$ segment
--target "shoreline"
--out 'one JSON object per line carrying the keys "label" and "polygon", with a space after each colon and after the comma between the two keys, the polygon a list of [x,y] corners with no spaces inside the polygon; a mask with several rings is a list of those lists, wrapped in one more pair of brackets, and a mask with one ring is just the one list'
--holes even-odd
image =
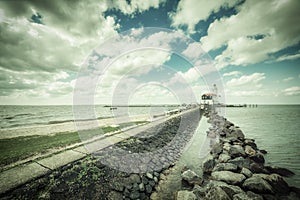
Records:
{"label": "shoreline", "polygon": [[12,128],[0,129],[0,140],[3,139],[16,138],[14,137],[27,136],[38,135],[42,136],[55,134],[60,133],[72,132],[76,132],[79,130],[90,130],[98,128],[104,126],[113,126],[118,124],[123,123],[138,121],[152,121],[154,117],[146,115],[137,115],[135,116],[125,117],[100,119],[94,120],[65,122],[56,124],[39,125],[33,126],[16,127]]}

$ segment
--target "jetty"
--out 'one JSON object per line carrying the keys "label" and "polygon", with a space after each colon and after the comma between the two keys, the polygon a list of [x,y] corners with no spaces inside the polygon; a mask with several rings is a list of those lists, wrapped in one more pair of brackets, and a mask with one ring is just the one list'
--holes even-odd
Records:
{"label": "jetty", "polygon": [[239,127],[222,116],[218,115],[212,107],[204,112],[199,106],[190,109],[173,112],[150,123],[141,125],[117,132],[109,133],[80,145],[67,148],[63,151],[30,161],[5,170],[0,173],[0,199],[109,199],[113,200],[124,199],[175,199],[179,200],[194,199],[228,200],[233,199],[256,199],[260,200],[269,199],[300,199],[300,188],[289,186],[283,178],[294,174],[288,169],[265,165],[264,155],[268,152],[256,146],[254,139],[247,138]]}

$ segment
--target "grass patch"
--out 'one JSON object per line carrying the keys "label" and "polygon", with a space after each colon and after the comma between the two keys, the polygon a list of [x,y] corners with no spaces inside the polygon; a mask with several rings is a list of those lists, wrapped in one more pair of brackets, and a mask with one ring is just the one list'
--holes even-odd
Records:
{"label": "grass patch", "polygon": [[69,145],[80,142],[83,140],[89,139],[95,136],[101,135],[106,133],[115,131],[125,127],[131,126],[137,124],[145,123],[147,121],[138,121],[136,122],[123,123],[119,125],[121,126],[115,127],[108,126],[106,127],[102,127],[98,129],[81,131],[80,135],[76,132],[72,132],[60,133],[52,135],[38,136],[37,135],[31,136],[25,136],[0,140],[0,167],[4,166],[23,159],[36,155],[40,153],[44,153],[51,149],[68,146]]}

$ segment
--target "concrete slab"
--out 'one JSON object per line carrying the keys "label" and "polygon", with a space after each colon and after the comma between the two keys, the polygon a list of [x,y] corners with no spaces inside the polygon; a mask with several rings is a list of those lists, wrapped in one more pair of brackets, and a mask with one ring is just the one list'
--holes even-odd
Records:
{"label": "concrete slab", "polygon": [[71,150],[78,152],[85,154],[89,154],[89,152],[86,148],[85,146],[81,146],[73,149]]}
{"label": "concrete slab", "polygon": [[15,167],[11,169],[4,171],[0,173],[0,193],[3,193],[9,190],[27,182],[46,173],[50,171],[51,170],[47,169],[36,163],[29,163],[31,164],[26,164],[21,166]]}
{"label": "concrete slab", "polygon": [[53,155],[50,157],[44,158],[40,160],[37,161],[37,163],[39,163],[44,166],[53,170],[57,168],[65,165],[71,162],[73,162],[82,158],[86,156],[84,153],[81,153],[76,151],[68,150],[69,151],[65,151],[58,154]]}

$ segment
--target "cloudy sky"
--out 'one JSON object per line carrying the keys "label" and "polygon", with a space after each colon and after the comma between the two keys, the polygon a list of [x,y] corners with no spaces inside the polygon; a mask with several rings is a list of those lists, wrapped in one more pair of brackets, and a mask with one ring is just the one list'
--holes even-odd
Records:
{"label": "cloudy sky", "polygon": [[[227,103],[288,104],[300,104],[300,0],[225,0],[221,1],[195,0],[154,0],[150,1],[138,0],[95,0],[81,1],[23,0],[21,1],[0,1],[0,40],[1,46],[0,55],[0,104],[72,104],[74,99],[74,91],[82,91],[77,94],[84,96],[91,92],[95,103],[118,103],[125,91],[126,101],[132,103],[177,103],[198,101],[201,93],[211,91],[212,82],[216,82],[222,96]],[[152,31],[146,27],[157,27],[167,31]],[[91,74],[85,72],[85,68],[94,69]],[[202,59],[211,58],[209,66]]]}

